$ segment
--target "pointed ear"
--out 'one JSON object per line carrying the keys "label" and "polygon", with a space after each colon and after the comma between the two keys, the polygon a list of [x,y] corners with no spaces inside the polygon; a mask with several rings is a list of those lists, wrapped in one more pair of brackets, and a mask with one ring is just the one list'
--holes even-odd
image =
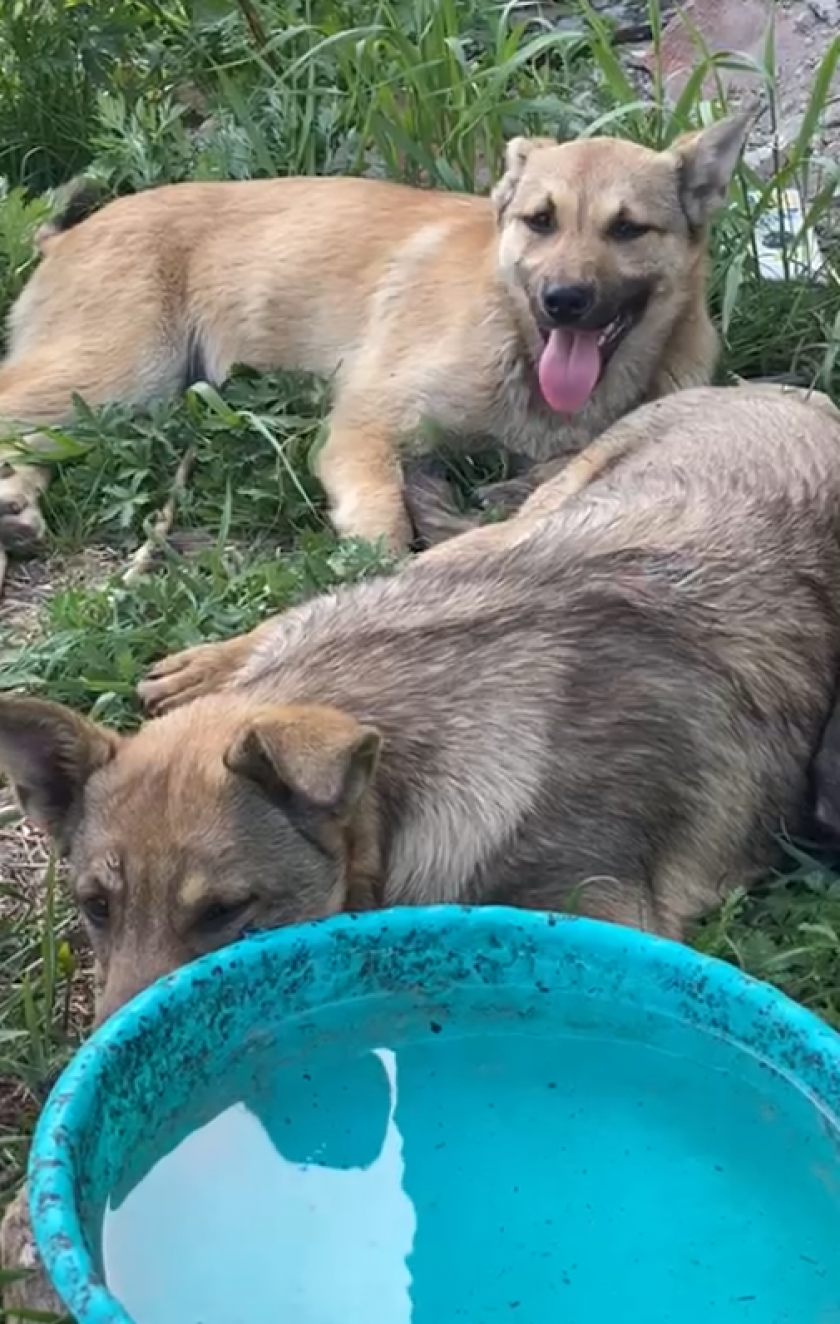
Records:
{"label": "pointed ear", "polygon": [[700,131],[683,135],[676,140],[668,151],[676,159],[682,207],[693,229],[701,229],[706,223],[724,204],[729,186],[739,161],[746,137],[754,118],[751,112],[725,118]]}
{"label": "pointed ear", "polygon": [[242,730],[226,753],[224,761],[228,770],[251,781],[273,802],[287,811],[310,817],[316,815],[342,820],[350,817],[373,778],[383,740],[374,728],[360,724],[337,709],[300,706],[265,710]]}
{"label": "pointed ear", "polygon": [[840,842],[840,703],[834,709],[825,727],[811,770],[814,817],[818,826],[835,844]]}
{"label": "pointed ear", "polygon": [[492,191],[491,196],[498,218],[502,217],[514,195],[518,183],[522,176],[527,161],[534,151],[557,145],[557,141],[546,137],[531,137],[517,136],[507,143],[505,155],[505,172]]}
{"label": "pointed ear", "polygon": [[50,835],[60,850],[66,850],[73,817],[78,813],[85,786],[91,774],[109,762],[117,752],[121,738],[62,705],[38,699],[0,696],[0,770],[10,779],[24,814]]}

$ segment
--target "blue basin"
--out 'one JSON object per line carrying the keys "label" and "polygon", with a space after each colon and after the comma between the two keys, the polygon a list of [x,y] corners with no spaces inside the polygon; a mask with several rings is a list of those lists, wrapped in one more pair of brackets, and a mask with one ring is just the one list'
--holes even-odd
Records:
{"label": "blue basin", "polygon": [[173,974],[138,997],[89,1041],[57,1084],[38,1126],[29,1169],[35,1233],[51,1279],[78,1324],[617,1324],[839,1324],[840,1313],[840,1040],[828,1027],[772,989],[681,946],[597,922],[509,910],[440,907],[345,917],[251,938]]}

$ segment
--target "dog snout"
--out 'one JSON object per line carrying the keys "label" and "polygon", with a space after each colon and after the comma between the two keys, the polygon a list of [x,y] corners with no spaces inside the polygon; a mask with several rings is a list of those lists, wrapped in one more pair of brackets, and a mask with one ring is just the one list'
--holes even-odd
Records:
{"label": "dog snout", "polygon": [[545,288],[542,295],[543,309],[548,319],[557,327],[574,326],[583,321],[594,309],[597,296],[593,285],[575,284],[577,285],[552,285]]}

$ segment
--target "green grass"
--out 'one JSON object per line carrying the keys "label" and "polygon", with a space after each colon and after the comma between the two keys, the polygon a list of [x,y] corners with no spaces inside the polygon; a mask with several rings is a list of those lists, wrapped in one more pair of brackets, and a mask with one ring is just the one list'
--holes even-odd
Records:
{"label": "green grass", "polygon": [[[528,27],[488,0],[160,0],[11,0],[0,9],[0,173],[8,180],[0,202],[0,303],[6,308],[31,269],[31,235],[50,207],[45,193],[84,167],[115,193],[169,180],[368,170],[439,187],[482,189],[498,166],[505,138],[522,131],[566,135],[607,132],[661,146],[713,113],[699,95],[703,77],[717,66],[698,49],[698,71],[675,109],[664,105],[659,87],[644,100],[627,80],[604,24],[581,2],[574,31]],[[388,566],[373,547],[338,545],[327,526],[310,459],[321,434],[325,389],[309,380],[240,376],[220,396],[206,389],[144,416],[80,408],[76,421],[55,438],[64,459],[48,501],[56,549],[69,556],[90,543],[109,544],[126,557],[165,498],[185,448],[196,447],[196,465],[178,516],[178,528],[207,534],[200,554],[171,556],[158,576],[127,590],[116,576],[103,587],[71,586],[52,595],[37,633],[16,650],[0,639],[0,686],[42,692],[125,726],[138,721],[133,685],[153,658],[202,639],[232,635],[302,597]],[[753,230],[758,214],[776,209],[778,187],[808,177],[817,164],[812,144],[840,52],[837,40],[825,56],[799,140],[769,185],[742,170],[727,213],[716,228],[710,297],[726,337],[725,371],[750,376],[789,372],[837,393],[840,305],[833,267],[820,284],[767,283],[755,271]],[[38,888],[7,898],[0,929],[0,1079],[21,1107],[0,1109],[0,1201],[18,1179],[33,1118],[50,1073],[65,1059],[78,1033],[76,994],[83,951],[62,891],[51,872]],[[698,945],[772,981],[840,1025],[840,880],[805,857],[796,857],[789,877],[771,882],[761,897],[736,898],[702,931]],[[831,256],[837,243],[827,227],[838,174],[833,165],[806,218]],[[770,42],[761,71],[772,98],[774,51]],[[657,4],[650,4],[652,27],[661,28]]]}

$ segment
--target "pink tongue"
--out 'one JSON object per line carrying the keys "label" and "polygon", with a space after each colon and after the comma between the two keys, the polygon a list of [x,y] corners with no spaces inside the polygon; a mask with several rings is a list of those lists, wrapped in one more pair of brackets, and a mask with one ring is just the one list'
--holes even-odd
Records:
{"label": "pink tongue", "polygon": [[557,412],[573,414],[583,409],[588,402],[597,384],[602,366],[596,332],[571,332],[562,328],[551,332],[539,363],[539,383],[544,398],[550,407]]}

